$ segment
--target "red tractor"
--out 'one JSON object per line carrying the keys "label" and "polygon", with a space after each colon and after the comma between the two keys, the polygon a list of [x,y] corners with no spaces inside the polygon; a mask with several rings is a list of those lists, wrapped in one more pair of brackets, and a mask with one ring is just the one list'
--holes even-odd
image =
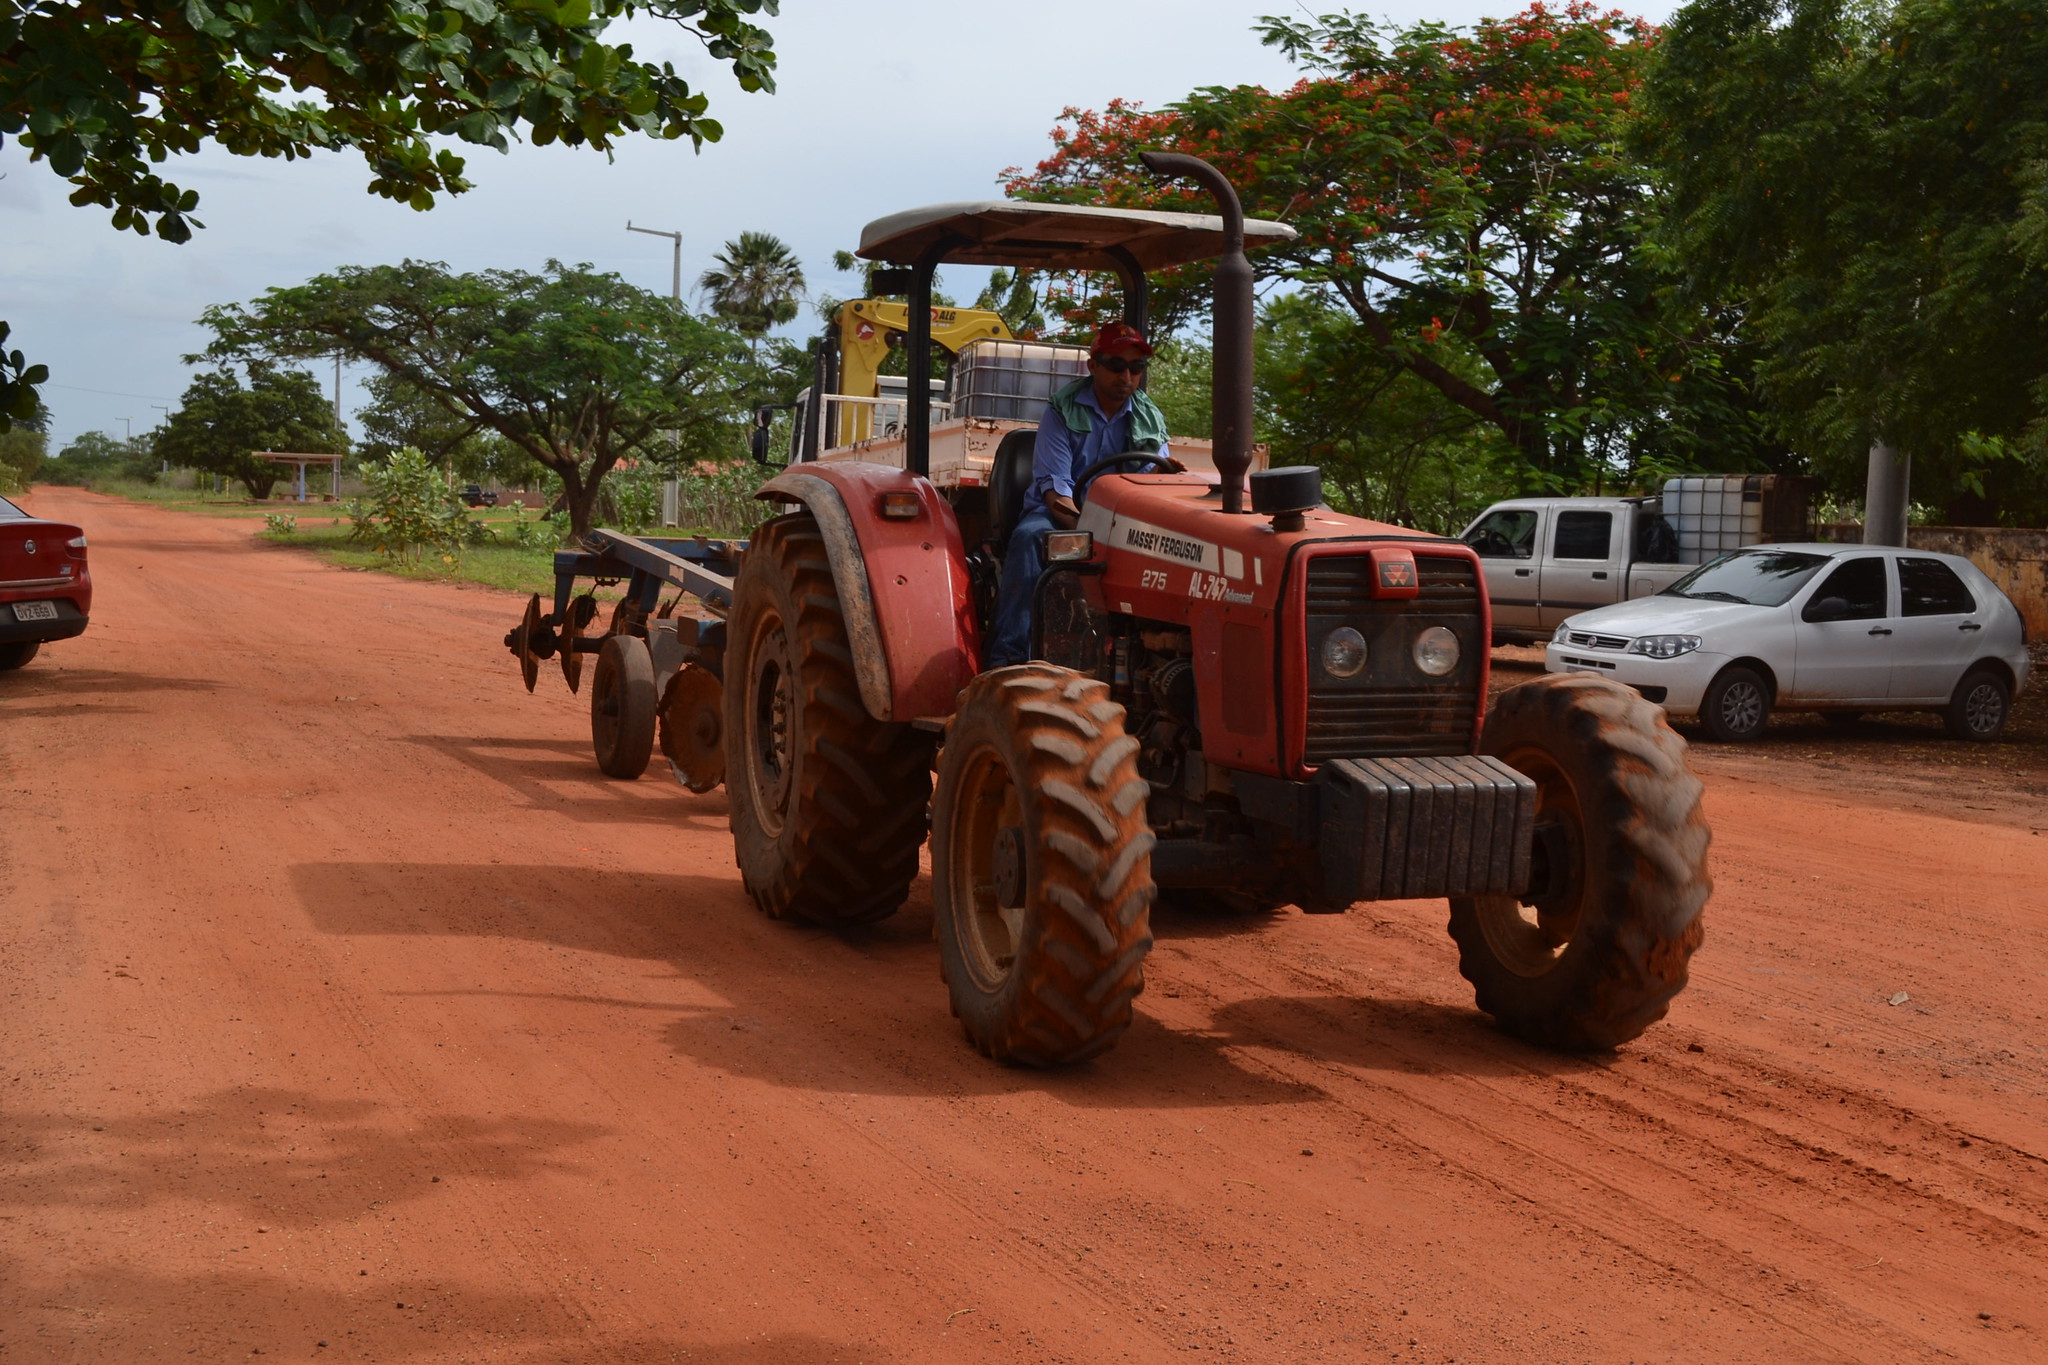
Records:
{"label": "red tractor", "polygon": [[[1490,618],[1477,559],[1462,543],[1330,511],[1313,467],[1252,473],[1252,289],[1244,242],[1291,237],[1284,225],[1245,221],[1228,181],[1198,158],[1148,153],[1150,170],[1198,180],[1220,203],[1220,217],[1012,203],[948,205],[883,218],[864,231],[861,256],[908,268],[910,374],[928,373],[931,277],[941,261],[1120,273],[1128,321],[1146,324],[1146,270],[1216,257],[1213,477],[1171,470],[1148,454],[1114,458],[1082,475],[1080,525],[1052,535],[1035,600],[1032,663],[982,672],[979,657],[1003,545],[1030,479],[1030,429],[987,423],[978,467],[970,417],[950,477],[932,481],[930,393],[910,384],[901,439],[821,452],[815,439],[760,494],[791,506],[740,547],[596,534],[588,551],[560,556],[555,612],[532,605],[508,642],[523,659],[600,652],[592,731],[607,772],[638,776],[657,728],[677,775],[700,791],[723,778],[743,884],[766,914],[834,927],[878,920],[903,903],[928,836],[943,973],[967,1036],[989,1057],[1036,1066],[1078,1062],[1114,1045],[1141,990],[1155,896],[1336,913],[1359,901],[1446,897],[1461,964],[1482,1008],[1514,1035],[1565,1049],[1612,1048],[1663,1016],[1700,941],[1709,836],[1683,742],[1638,694],[1592,676],[1549,676],[1509,690],[1486,711]],[[581,638],[596,602],[569,597],[575,576],[633,580],[605,638]],[[711,620],[655,612],[665,582],[699,597]]]}

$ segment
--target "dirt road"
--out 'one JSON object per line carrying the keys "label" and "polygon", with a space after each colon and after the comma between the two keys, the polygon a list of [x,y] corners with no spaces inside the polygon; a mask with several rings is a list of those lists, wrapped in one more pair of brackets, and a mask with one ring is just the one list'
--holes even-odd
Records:
{"label": "dirt road", "polygon": [[1280,1361],[2035,1361],[2048,1354],[2048,801],[2006,785],[1980,814],[1970,786],[1921,811],[1867,771],[1780,785],[1768,757],[1706,761],[1718,887],[1693,982],[1668,1021],[1612,1058],[1559,1058],[1505,1040],[1472,1011],[1436,902],[1250,924],[1162,919],[1138,1025],[1107,1058],[1066,1074],[1004,1071],[973,1054],[946,1013],[926,891],[872,932],[838,936],[765,922],[738,889],[720,796],[597,775],[580,704],[551,672],[529,699],[498,642],[516,612],[507,596],[334,569],[251,539],[249,526],[45,489],[29,505],[90,527],[98,596],[92,629],[0,684],[0,1361],[297,1360],[623,1362]]}

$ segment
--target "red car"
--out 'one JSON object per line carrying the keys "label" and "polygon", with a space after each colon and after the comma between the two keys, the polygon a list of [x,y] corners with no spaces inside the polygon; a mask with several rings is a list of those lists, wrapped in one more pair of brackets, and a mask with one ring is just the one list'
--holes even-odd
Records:
{"label": "red car", "polygon": [[91,601],[91,584],[87,561],[87,540],[80,526],[40,519],[0,497],[0,672],[21,667],[35,656],[43,642],[76,637],[86,629]]}

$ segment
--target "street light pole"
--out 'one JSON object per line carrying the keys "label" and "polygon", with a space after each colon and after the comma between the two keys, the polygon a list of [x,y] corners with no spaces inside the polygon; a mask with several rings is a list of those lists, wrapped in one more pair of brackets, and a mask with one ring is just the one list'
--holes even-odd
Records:
{"label": "street light pole", "polygon": [[[167,422],[170,409],[167,405],[151,404],[152,407],[165,413]],[[168,464],[167,457],[162,457],[160,464],[160,473],[168,473]]]}
{"label": "street light pole", "polygon": [[628,220],[627,231],[671,238],[673,246],[672,300],[680,303],[681,275],[681,250],[683,234],[679,231],[663,231],[637,227]]}

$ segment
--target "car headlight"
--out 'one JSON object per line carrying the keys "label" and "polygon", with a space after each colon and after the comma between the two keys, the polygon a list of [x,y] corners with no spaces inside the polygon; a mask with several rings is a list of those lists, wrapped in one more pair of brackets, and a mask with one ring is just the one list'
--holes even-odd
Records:
{"label": "car headlight", "polygon": [[1365,669],[1368,657],[1366,641],[1359,630],[1346,626],[1333,630],[1325,637],[1320,650],[1321,663],[1326,673],[1339,678],[1353,678]]}
{"label": "car headlight", "polygon": [[1456,635],[1446,627],[1434,626],[1422,631],[1415,641],[1411,652],[1414,663],[1421,672],[1432,677],[1442,677],[1455,670],[1461,655],[1461,649]]}
{"label": "car headlight", "polygon": [[1559,624],[1553,634],[1552,643],[1559,644],[1569,643],[1570,627],[1568,622]]}
{"label": "car headlight", "polygon": [[1702,638],[1694,635],[1651,635],[1636,638],[1628,646],[1626,652],[1661,659],[1675,658],[1701,647]]}

